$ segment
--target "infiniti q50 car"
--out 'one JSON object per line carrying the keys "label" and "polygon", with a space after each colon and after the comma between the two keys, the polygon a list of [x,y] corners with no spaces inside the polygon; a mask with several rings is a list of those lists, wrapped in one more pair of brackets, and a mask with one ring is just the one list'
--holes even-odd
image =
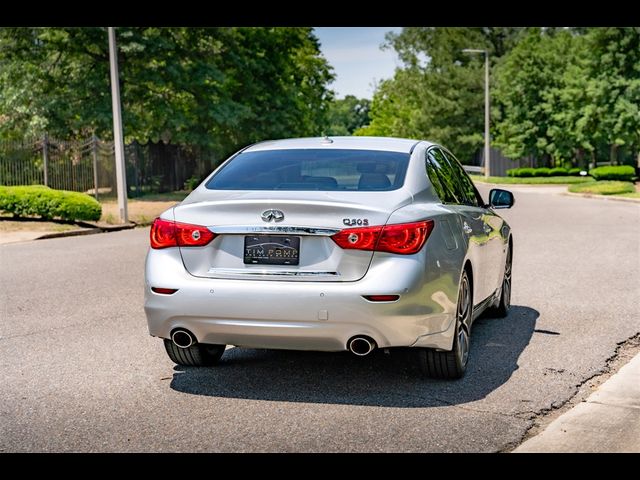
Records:
{"label": "infiniti q50 car", "polygon": [[492,190],[486,204],[455,157],[445,147],[425,141],[372,137],[328,137],[268,141],[249,146],[229,158],[182,202],[164,212],[152,224],[145,276],[145,308],[150,334],[163,339],[168,356],[177,364],[195,366],[213,365],[221,358],[228,344],[242,347],[326,351],[348,351],[364,357],[376,348],[410,347],[420,369],[427,377],[460,378],[467,368],[472,322],[487,309],[505,317],[510,305],[513,242],[509,226],[494,210],[513,206],[513,194],[499,189]]}

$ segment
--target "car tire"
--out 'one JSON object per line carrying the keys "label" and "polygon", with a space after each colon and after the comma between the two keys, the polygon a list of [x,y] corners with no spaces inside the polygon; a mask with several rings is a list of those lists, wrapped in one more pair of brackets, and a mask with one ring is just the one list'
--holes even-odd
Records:
{"label": "car tire", "polygon": [[164,343],[166,351],[170,359],[176,364],[184,366],[210,366],[216,364],[220,359],[224,353],[226,345],[201,344],[197,343],[185,348],[181,348],[175,345],[171,340],[165,339]]}
{"label": "car tire", "polygon": [[430,378],[443,379],[458,379],[464,376],[468,362],[470,339],[470,330],[472,314],[472,295],[471,286],[468,275],[465,269],[461,278],[457,304],[455,333],[452,351],[441,351],[425,348],[418,348],[416,353],[419,367],[423,375]]}
{"label": "car tire", "polygon": [[507,316],[510,308],[510,304],[512,287],[512,250],[510,246],[507,253],[504,276],[503,279],[500,298],[497,306],[491,309],[491,313],[494,317],[503,318]]}

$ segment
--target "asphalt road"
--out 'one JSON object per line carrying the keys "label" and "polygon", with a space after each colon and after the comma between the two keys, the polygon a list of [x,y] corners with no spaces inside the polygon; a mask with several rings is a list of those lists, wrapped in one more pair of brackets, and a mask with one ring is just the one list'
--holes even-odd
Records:
{"label": "asphalt road", "polygon": [[640,331],[640,205],[556,195],[525,187],[515,189],[516,207],[503,213],[513,228],[515,241],[513,308],[507,319],[480,319],[473,331],[470,367],[464,380],[452,382],[421,380],[402,354],[386,355],[381,352],[361,360],[346,353],[338,354],[229,349],[218,368],[176,368],[166,356],[161,341],[148,336],[143,307],[143,267],[149,229],[0,245],[0,451],[464,451],[497,451],[518,443],[535,415],[569,398],[581,382],[602,369],[618,343]]}

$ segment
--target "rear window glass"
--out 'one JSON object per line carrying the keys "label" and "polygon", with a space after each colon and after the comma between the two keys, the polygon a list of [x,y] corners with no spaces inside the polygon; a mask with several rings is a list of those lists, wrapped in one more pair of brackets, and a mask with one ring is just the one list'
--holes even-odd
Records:
{"label": "rear window glass", "polygon": [[361,150],[306,149],[304,150],[275,150],[241,153],[228,163],[207,182],[206,188],[217,190],[339,190],[346,191],[386,191],[398,189],[403,185],[409,159],[409,153]]}

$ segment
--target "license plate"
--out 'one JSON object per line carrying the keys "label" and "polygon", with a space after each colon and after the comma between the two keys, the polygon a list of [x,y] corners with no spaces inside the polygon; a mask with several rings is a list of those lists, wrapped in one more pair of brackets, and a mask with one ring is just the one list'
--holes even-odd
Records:
{"label": "license plate", "polygon": [[245,236],[244,243],[244,264],[289,265],[299,265],[299,259],[300,237],[290,236],[275,236],[268,235],[264,236]]}

